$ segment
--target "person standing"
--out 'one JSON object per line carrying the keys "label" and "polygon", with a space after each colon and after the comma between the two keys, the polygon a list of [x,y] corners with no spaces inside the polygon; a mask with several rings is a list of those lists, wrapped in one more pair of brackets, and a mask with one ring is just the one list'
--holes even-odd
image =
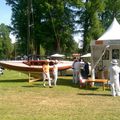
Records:
{"label": "person standing", "polygon": [[58,65],[57,67],[58,61],[56,59],[53,66],[53,73],[54,85],[56,86],[57,81],[58,77]]}
{"label": "person standing", "polygon": [[119,68],[118,63],[116,59],[115,59],[111,61],[111,65],[109,69],[110,77],[111,90],[112,96],[116,97],[114,96],[120,96],[120,84],[119,80],[120,66]]}
{"label": "person standing", "polygon": [[80,64],[80,74],[83,79],[84,77],[84,64],[85,66],[84,60],[80,58],[79,60]]}
{"label": "person standing", "polygon": [[73,81],[74,79],[73,83],[77,84],[79,82],[80,74],[80,63],[78,59],[77,59],[75,63],[74,64],[74,77]]}
{"label": "person standing", "polygon": [[74,67],[75,63],[76,61],[77,63],[77,59],[74,59],[72,66],[73,72],[73,83],[75,83],[75,75],[76,77],[75,72],[75,65]]}
{"label": "person standing", "polygon": [[49,69],[49,60],[46,60],[42,67],[43,71],[43,85],[45,88],[46,84],[45,86],[45,81],[47,78],[49,86],[51,88],[52,88],[51,83],[51,81]]}
{"label": "person standing", "polygon": [[88,62],[84,61],[85,65],[84,63],[84,79],[88,79],[89,71],[89,66]]}

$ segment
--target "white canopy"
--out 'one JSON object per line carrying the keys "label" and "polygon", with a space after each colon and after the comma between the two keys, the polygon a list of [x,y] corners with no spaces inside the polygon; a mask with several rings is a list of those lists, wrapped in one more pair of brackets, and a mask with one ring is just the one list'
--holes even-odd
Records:
{"label": "white canopy", "polygon": [[111,40],[120,40],[120,25],[116,19],[115,17],[112,23],[106,31],[97,41],[102,40],[102,41]]}
{"label": "white canopy", "polygon": [[[92,65],[92,79],[95,79],[95,69],[97,65],[98,67],[101,65],[106,66],[106,69],[110,68],[109,67],[110,62],[113,58],[113,50],[115,49],[119,49],[120,43],[120,25],[116,19],[115,17],[112,23],[108,28],[103,34],[102,36],[95,41],[96,40],[92,41],[91,42],[91,53],[92,57],[91,55]],[[115,50],[114,55],[115,53],[114,57],[117,54]],[[104,59],[102,60],[103,55],[104,55]],[[120,59],[119,62],[120,64]]]}
{"label": "white canopy", "polygon": [[60,54],[54,54],[50,56],[53,57],[60,57],[62,58],[66,55]]}
{"label": "white canopy", "polygon": [[81,57],[86,58],[87,57],[91,57],[91,53],[87,53],[87,54],[81,56]]}

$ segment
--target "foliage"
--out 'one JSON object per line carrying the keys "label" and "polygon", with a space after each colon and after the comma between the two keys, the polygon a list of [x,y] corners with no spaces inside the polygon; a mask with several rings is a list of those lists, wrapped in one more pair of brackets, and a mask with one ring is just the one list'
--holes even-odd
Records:
{"label": "foliage", "polygon": [[19,48],[17,52],[23,54],[36,54],[40,55],[41,51],[40,45],[44,49],[45,53],[43,54],[49,55],[57,52],[60,53],[66,54],[70,54],[74,52],[78,52],[78,46],[76,46],[76,42],[73,40],[73,36],[71,36],[75,33],[81,33],[81,34],[83,38],[83,53],[90,52],[90,42],[93,40],[97,40],[108,26],[109,26],[115,16],[119,22],[120,18],[119,16],[120,12],[120,8],[119,3],[120,5],[120,0],[61,0],[10,0],[6,0],[6,3],[12,7],[12,21],[13,29],[12,27],[13,33],[17,35],[17,45]]}
{"label": "foliage", "polygon": [[80,17],[79,21],[80,19],[79,24],[80,22],[83,29],[83,37],[84,41],[83,48],[83,52],[89,52],[90,50],[90,44],[91,40],[96,40],[101,33],[103,32],[103,28],[101,23],[99,19],[99,17],[103,11],[104,9],[104,1],[102,0],[103,1],[99,0],[94,1],[92,0],[86,0],[84,3],[84,5],[82,9],[80,10],[81,14],[78,16],[80,16],[79,19]]}
{"label": "foliage", "polygon": [[101,20],[106,30],[107,28],[111,23],[113,21],[114,17],[117,18],[118,21],[120,21],[120,15],[119,17],[120,13],[120,8],[119,3],[120,5],[120,0],[106,0],[105,3],[106,6],[104,12],[102,13]]}
{"label": "foliage", "polygon": [[40,44],[40,54],[41,56],[45,56],[45,50]]}
{"label": "foliage", "polygon": [[[21,44],[27,48],[28,49],[24,49],[24,51],[21,50],[23,54],[30,53],[35,54],[33,53],[40,54],[40,45],[44,47],[46,52],[46,54],[50,54],[54,52],[64,53],[68,51],[71,51],[71,48],[69,46],[71,43],[71,46],[74,46],[74,42],[76,44],[73,39],[72,34],[74,30],[74,22],[72,10],[70,8],[71,5],[76,3],[74,2],[76,1],[72,2],[71,0],[68,2],[65,0],[66,1],[56,0],[57,1],[51,0],[27,0],[29,1],[23,0],[6,0],[7,4],[9,4],[12,8],[12,18],[13,30],[15,34],[17,34],[19,44],[20,46]],[[29,3],[33,2],[32,3],[32,4]]]}
{"label": "foliage", "polygon": [[10,36],[9,38],[10,31],[9,27],[4,24],[1,24],[0,27],[0,59],[9,59],[13,56],[11,56],[12,50],[12,46]]}

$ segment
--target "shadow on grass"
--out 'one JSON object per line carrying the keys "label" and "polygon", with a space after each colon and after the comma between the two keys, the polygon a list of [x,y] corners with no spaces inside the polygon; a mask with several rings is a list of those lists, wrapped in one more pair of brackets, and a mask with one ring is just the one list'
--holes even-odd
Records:
{"label": "shadow on grass", "polygon": [[43,88],[43,85],[37,84],[29,84],[31,85],[27,85],[21,86],[27,88],[31,88],[38,87]]}
{"label": "shadow on grass", "polygon": [[68,86],[72,87],[79,88],[79,84],[75,84],[71,82],[73,81],[71,79],[59,78],[57,82],[58,85],[64,86]]}
{"label": "shadow on grass", "polygon": [[89,88],[84,87],[80,87],[80,89],[85,90],[92,90],[93,91],[99,89],[99,87],[87,87]]}
{"label": "shadow on grass", "polygon": [[[26,86],[26,84],[21,87],[28,87],[26,88],[34,87],[38,87],[43,88],[43,82],[44,81],[40,80],[30,83],[29,84],[28,79],[9,79],[5,80],[0,80],[0,83],[19,83],[24,82],[28,83]],[[77,88],[79,88],[79,84],[74,84],[72,83],[72,79],[68,77],[64,76],[60,78],[58,78],[57,85],[58,86],[67,86]],[[48,88],[48,81],[46,81],[46,85]]]}
{"label": "shadow on grass", "polygon": [[[62,78],[58,78],[57,85],[58,86],[67,86],[77,88],[79,88],[79,84],[74,84],[72,83],[72,79],[66,78],[68,77],[64,77]],[[40,87],[41,88],[42,87],[43,89],[43,82],[41,79],[40,81],[32,82],[34,83],[29,83],[29,85],[27,86],[22,86],[25,87],[29,87],[27,88],[32,87]],[[48,86],[48,82],[46,79],[46,89]],[[52,84],[54,88],[53,81],[52,83]]]}
{"label": "shadow on grass", "polygon": [[109,94],[97,93],[79,93],[76,95],[88,96],[112,96]]}
{"label": "shadow on grass", "polygon": [[[57,86],[67,86],[77,88],[80,86],[78,84],[74,85],[76,84],[73,84],[71,80],[62,79],[58,79],[57,84]],[[45,88],[43,86],[43,82],[41,81],[36,81],[38,82],[31,83],[30,82],[28,86],[21,86],[24,87],[29,87],[27,88],[32,87],[36,87]],[[46,88],[50,87],[48,85],[48,81],[46,81]],[[52,83],[53,88],[54,88],[54,84]]]}
{"label": "shadow on grass", "polygon": [[[112,96],[109,94],[105,94],[102,88],[99,86],[95,87],[91,87],[87,88],[80,88],[81,90],[85,90],[87,91],[83,93],[79,93],[76,95],[89,96]],[[97,90],[98,92],[100,88],[101,91],[103,91],[103,93],[98,93]],[[108,89],[105,89],[105,91],[108,91]],[[92,92],[88,92],[90,91],[94,91],[94,93]],[[110,89],[109,90],[110,92]]]}
{"label": "shadow on grass", "polygon": [[0,83],[11,83],[18,82],[16,83],[21,82],[28,82],[28,79],[14,79],[16,80],[12,79],[14,80],[0,80]]}

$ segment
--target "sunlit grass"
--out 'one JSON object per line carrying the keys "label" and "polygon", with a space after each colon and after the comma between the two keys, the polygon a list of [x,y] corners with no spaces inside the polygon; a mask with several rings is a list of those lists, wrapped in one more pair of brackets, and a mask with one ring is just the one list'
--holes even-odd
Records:
{"label": "sunlit grass", "polygon": [[44,89],[42,81],[32,82],[34,83],[28,83],[28,76],[14,71],[11,71],[5,70],[4,75],[0,76],[0,120],[118,120],[120,117],[120,107],[119,105],[120,97],[114,97],[110,96],[110,90],[103,91],[101,87],[96,87],[88,89],[81,89],[80,90],[79,85],[73,85],[72,82],[72,78],[71,76],[59,77],[58,81],[58,85],[56,87],[50,88],[48,86]]}

